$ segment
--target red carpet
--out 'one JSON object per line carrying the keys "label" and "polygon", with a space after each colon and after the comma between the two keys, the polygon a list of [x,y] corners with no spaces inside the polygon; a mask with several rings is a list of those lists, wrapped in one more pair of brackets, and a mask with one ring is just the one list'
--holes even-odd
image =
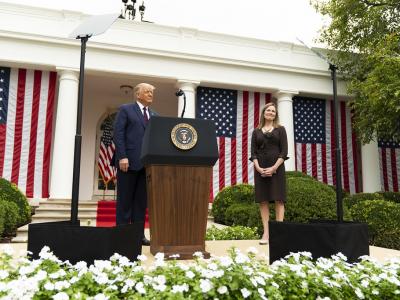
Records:
{"label": "red carpet", "polygon": [[[115,226],[116,222],[116,201],[112,200],[100,200],[97,203],[96,227],[110,227]],[[149,228],[148,215],[147,211],[146,210],[145,224],[145,228]]]}

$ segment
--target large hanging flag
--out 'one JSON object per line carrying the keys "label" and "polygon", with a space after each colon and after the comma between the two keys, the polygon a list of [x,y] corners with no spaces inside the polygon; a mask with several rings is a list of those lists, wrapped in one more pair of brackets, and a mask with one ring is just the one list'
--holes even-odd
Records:
{"label": "large hanging flag", "polygon": [[102,135],[100,141],[100,145],[98,163],[98,167],[104,182],[106,185],[111,180],[115,180],[116,176],[116,168],[112,164],[112,158],[114,154],[115,150],[115,146],[112,139],[113,126],[112,119],[109,115],[105,120],[102,125],[102,131],[103,129]]}
{"label": "large hanging flag", "polygon": [[49,174],[50,156],[52,132],[53,112],[56,82],[56,73],[37,70],[31,70],[0,67],[0,173],[1,177],[13,182],[30,198],[49,198]]}
{"label": "large hanging flag", "polygon": [[379,153],[380,169],[380,173],[382,190],[385,191],[399,192],[400,180],[400,144],[393,141],[378,140],[378,145]]}
{"label": "large hanging flag", "polygon": [[250,154],[251,139],[252,131],[258,126],[261,109],[264,105],[271,101],[271,94],[204,87],[197,87],[197,102],[196,117],[214,121],[216,126],[217,140],[219,151],[219,158],[213,169],[213,174],[210,198],[215,197],[218,192],[226,186],[230,186],[240,183],[249,183],[253,184],[254,178],[253,163],[249,160]]}
{"label": "large hanging flag", "polygon": [[[332,185],[336,185],[336,172],[334,124],[334,102],[323,99],[319,99],[300,97],[295,97],[293,104],[295,140],[296,164],[296,169],[314,177],[320,181]],[[356,153],[356,140],[351,124],[351,112],[344,102],[340,102],[338,115],[339,125],[339,138],[341,145],[342,173],[342,184],[344,189],[352,193],[360,192],[358,177],[358,161]]]}

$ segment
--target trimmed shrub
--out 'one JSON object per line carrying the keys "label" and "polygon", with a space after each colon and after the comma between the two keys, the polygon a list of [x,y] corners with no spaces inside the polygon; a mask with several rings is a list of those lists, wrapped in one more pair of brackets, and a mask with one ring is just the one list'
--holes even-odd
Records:
{"label": "trimmed shrub", "polygon": [[[327,185],[320,182],[299,177],[287,178],[287,201],[285,205],[285,220],[295,222],[305,223],[313,219],[337,219],[336,206],[336,193]],[[349,220],[351,219],[350,213],[345,205],[343,206],[344,214],[344,219]]]}
{"label": "trimmed shrub", "polygon": [[4,221],[5,211],[5,207],[4,209],[3,204],[5,203],[0,201],[0,238],[3,234],[4,230],[4,226],[5,220]]}
{"label": "trimmed shrub", "polygon": [[0,201],[11,202],[15,203],[17,206],[17,216],[18,214],[17,222],[17,226],[21,226],[30,222],[31,218],[31,209],[25,196],[18,188],[15,184],[8,181],[0,177]]}
{"label": "trimmed shrub", "polygon": [[225,215],[225,220],[224,224],[230,226],[239,225],[243,226],[247,226],[251,210],[256,210],[259,208],[255,205],[257,204],[243,203],[235,203],[233,204],[227,208]]}
{"label": "trimmed shrub", "polygon": [[289,178],[298,177],[305,178],[313,180],[317,180],[315,178],[307,174],[297,171],[286,171],[286,178],[287,178],[291,177]]}
{"label": "trimmed shrub", "polygon": [[18,215],[18,206],[13,202],[1,201],[0,204],[0,209],[4,211],[4,216],[3,218],[4,222],[4,226],[3,235],[7,236],[11,235],[15,233],[18,226],[17,227]]}
{"label": "trimmed shrub", "polygon": [[400,204],[400,192],[379,192],[380,195],[386,200],[393,202],[398,203]]}
{"label": "trimmed shrub", "polygon": [[395,203],[384,200],[367,200],[356,203],[351,209],[352,218],[356,221],[368,223],[370,244],[376,246],[400,250],[400,204]]}
{"label": "trimmed shrub", "polygon": [[206,236],[206,240],[251,240],[258,239],[257,229],[243,226],[235,226],[231,227],[221,228],[220,229],[215,226],[210,227],[212,228],[207,229]]}
{"label": "trimmed shrub", "polygon": [[348,196],[344,198],[344,201],[349,208],[360,202],[368,200],[382,200],[384,199],[382,194],[377,192],[378,193],[359,193],[351,195],[348,195]]}
{"label": "trimmed shrub", "polygon": [[220,191],[214,199],[212,207],[212,214],[214,218],[215,222],[225,224],[225,214],[228,207],[235,203],[250,203],[254,202],[254,186],[247,184],[241,184],[227,187]]}

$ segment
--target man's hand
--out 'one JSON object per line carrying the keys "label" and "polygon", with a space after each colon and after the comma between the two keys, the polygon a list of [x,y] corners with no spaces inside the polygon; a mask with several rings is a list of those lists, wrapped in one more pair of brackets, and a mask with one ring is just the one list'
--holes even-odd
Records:
{"label": "man's hand", "polygon": [[128,158],[122,158],[124,159],[120,159],[119,162],[119,167],[121,171],[126,172],[128,171],[129,166],[129,162]]}

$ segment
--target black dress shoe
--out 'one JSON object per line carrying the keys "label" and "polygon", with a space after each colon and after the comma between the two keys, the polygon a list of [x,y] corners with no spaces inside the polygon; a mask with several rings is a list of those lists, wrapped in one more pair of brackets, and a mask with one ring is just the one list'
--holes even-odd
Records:
{"label": "black dress shoe", "polygon": [[150,240],[149,240],[145,237],[143,237],[142,241],[142,245],[145,246],[150,246]]}

